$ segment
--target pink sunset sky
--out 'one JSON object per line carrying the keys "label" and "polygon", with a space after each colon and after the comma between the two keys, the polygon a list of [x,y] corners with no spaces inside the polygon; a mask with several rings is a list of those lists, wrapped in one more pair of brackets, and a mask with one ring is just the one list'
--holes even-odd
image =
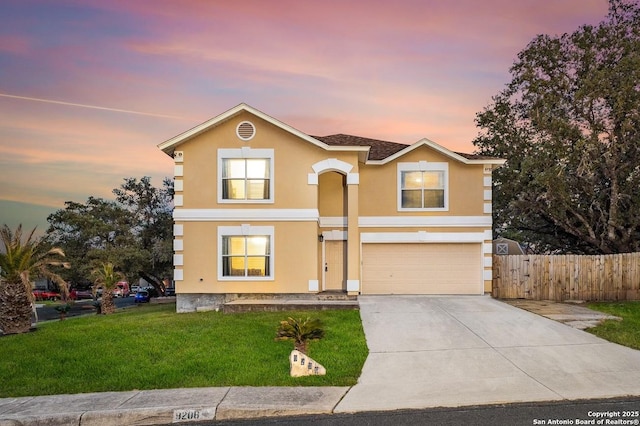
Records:
{"label": "pink sunset sky", "polygon": [[289,0],[2,0],[0,8],[0,225],[47,228],[46,215],[63,207],[66,200],[84,203],[89,195],[113,199],[111,191],[129,177],[151,176],[155,186],[172,173],[172,161],[156,145],[243,102],[310,135],[344,133],[411,144],[424,136],[455,151],[472,152],[477,130],[473,119],[510,80],[509,69],[519,52],[538,34],[556,35],[576,30],[581,24],[597,24],[607,15],[607,0],[327,0],[323,1]]}

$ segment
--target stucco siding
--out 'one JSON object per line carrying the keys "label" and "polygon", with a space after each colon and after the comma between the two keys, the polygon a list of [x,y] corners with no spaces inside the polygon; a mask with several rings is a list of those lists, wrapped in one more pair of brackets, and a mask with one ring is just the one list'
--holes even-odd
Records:
{"label": "stucco siding", "polygon": [[[360,170],[360,216],[367,216],[420,215],[429,216],[447,215],[460,216],[483,215],[484,192],[483,177],[483,165],[467,165],[445,156],[427,147],[423,146],[393,161],[383,165],[361,165]],[[420,161],[443,163],[448,163],[448,182],[449,186],[448,211],[399,212],[397,203],[398,191],[398,178],[397,163],[411,163]]]}
{"label": "stucco siding", "polygon": [[318,272],[317,260],[318,252],[317,224],[313,222],[260,222],[253,226],[272,226],[274,230],[274,258],[273,279],[262,281],[219,281],[218,264],[218,248],[219,228],[247,225],[239,222],[188,222],[184,224],[183,263],[183,280],[177,283],[179,293],[300,293],[308,291],[308,280],[318,280]]}

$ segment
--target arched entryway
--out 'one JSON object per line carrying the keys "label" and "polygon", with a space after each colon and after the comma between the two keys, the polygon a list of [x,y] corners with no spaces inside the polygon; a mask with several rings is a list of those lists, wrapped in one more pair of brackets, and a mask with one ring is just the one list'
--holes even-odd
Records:
{"label": "arched entryway", "polygon": [[353,165],[337,159],[325,159],[311,166],[315,173],[309,175],[309,183],[318,185],[318,207],[319,215],[318,228],[319,242],[320,246],[318,252],[318,276],[320,280],[319,291],[355,292],[359,290],[359,271],[357,258],[358,253],[357,222],[358,209],[357,202],[357,185],[359,181],[358,173],[352,173]]}

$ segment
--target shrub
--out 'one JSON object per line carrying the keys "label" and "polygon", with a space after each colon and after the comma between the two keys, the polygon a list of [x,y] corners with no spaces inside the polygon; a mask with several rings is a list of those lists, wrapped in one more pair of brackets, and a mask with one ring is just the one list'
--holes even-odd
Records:
{"label": "shrub", "polygon": [[277,335],[276,340],[293,340],[295,349],[303,353],[307,353],[308,342],[318,340],[324,337],[325,332],[322,323],[319,319],[313,319],[309,317],[305,319],[300,318],[296,319],[289,317],[287,320],[281,321],[277,331]]}

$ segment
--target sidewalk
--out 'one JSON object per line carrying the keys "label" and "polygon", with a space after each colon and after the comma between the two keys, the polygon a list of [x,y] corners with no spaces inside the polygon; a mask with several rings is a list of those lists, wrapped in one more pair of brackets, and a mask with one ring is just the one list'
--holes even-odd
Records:
{"label": "sidewalk", "polygon": [[348,387],[219,387],[215,388],[193,388],[162,390],[77,394],[0,399],[0,426],[72,426],[162,425],[182,422],[186,423],[212,420],[322,414],[330,414],[349,389]]}

